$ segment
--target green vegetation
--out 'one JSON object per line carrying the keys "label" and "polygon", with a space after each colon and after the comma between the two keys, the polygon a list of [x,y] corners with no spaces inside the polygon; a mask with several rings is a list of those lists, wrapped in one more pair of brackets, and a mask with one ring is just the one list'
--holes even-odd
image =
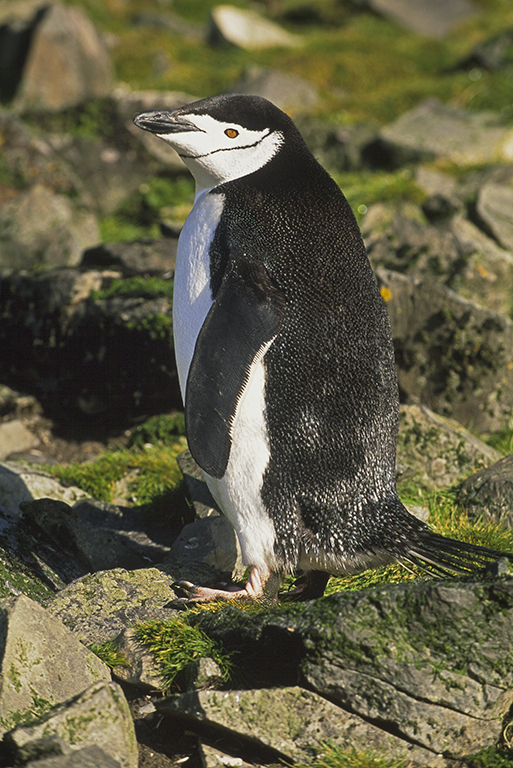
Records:
{"label": "green vegetation", "polygon": [[116,497],[117,483],[126,479],[126,495],[129,502],[139,504],[149,504],[157,498],[175,490],[181,479],[181,475],[176,462],[176,456],[186,448],[186,440],[178,436],[172,446],[144,446],[143,450],[131,449],[123,449],[105,452],[94,461],[82,464],[52,465],[47,469],[65,485],[72,485],[80,487],[94,498],[102,501],[111,502]]}
{"label": "green vegetation", "polygon": [[502,748],[487,748],[474,755],[465,757],[465,765],[469,768],[513,768],[513,751]]}
{"label": "green vegetation", "polygon": [[[195,26],[199,35],[189,35],[154,26],[133,25],[132,18],[139,12],[167,15],[158,0],[102,3],[97,0],[77,0],[101,29],[116,36],[116,45],[112,51],[117,77],[135,89],[157,89],[179,91],[205,96],[224,91],[251,65],[274,68],[302,77],[313,82],[324,97],[316,113],[340,121],[363,120],[382,123],[393,119],[407,109],[432,96],[469,108],[501,110],[506,120],[512,116],[510,74],[507,69],[490,73],[475,67],[471,72],[454,68],[476,45],[513,26],[513,6],[500,0],[482,0],[479,4],[482,12],[462,23],[444,41],[420,37],[385,19],[334,0],[280,0],[262,3],[261,10],[283,26],[303,37],[304,45],[297,49],[273,49],[261,51],[244,51],[234,47],[212,47],[203,40],[211,9],[218,4],[215,0],[176,0],[171,11],[183,21]],[[94,108],[81,119],[79,127],[84,132],[95,119]],[[237,0],[234,4],[247,9],[251,5],[247,0]],[[513,49],[505,54],[513,62]]]}
{"label": "green vegetation", "polygon": [[486,437],[486,442],[492,447],[504,456],[513,453],[513,430],[509,429],[506,429]]}
{"label": "green vegetation", "polygon": [[142,448],[149,443],[153,445],[164,445],[172,448],[176,442],[177,436],[181,436],[185,435],[185,424],[184,413],[176,412],[172,414],[166,414],[154,416],[149,419],[143,424],[135,429],[130,438],[130,446],[138,448]]}
{"label": "green vegetation", "polygon": [[146,237],[156,237],[160,236],[159,222],[165,219],[183,223],[192,207],[194,199],[194,180],[188,175],[179,175],[175,177],[157,176],[140,185],[139,189],[128,197],[113,214],[104,217],[100,223],[100,230],[102,238],[105,242],[111,242],[136,239]]}
{"label": "green vegetation", "polygon": [[384,758],[371,751],[364,751],[353,748],[347,749],[336,747],[328,746],[324,752],[307,764],[298,763],[294,768],[407,768],[409,763],[404,759],[395,760]]}
{"label": "green vegetation", "polygon": [[148,298],[167,297],[171,302],[173,295],[173,282],[159,277],[149,277],[135,276],[129,279],[117,278],[111,281],[106,287],[96,291],[91,292],[90,297],[93,301],[122,296],[125,297],[141,297]]}
{"label": "green vegetation", "polygon": [[118,644],[113,640],[107,640],[107,641],[89,646],[90,650],[112,669],[121,666],[125,667],[128,666],[128,662],[120,650]]}
{"label": "green vegetation", "polygon": [[194,626],[189,620],[191,613],[187,612],[177,617],[166,621],[152,621],[138,625],[136,632],[138,640],[146,645],[151,651],[160,670],[166,689],[170,688],[176,680],[177,676],[181,673],[192,663],[202,658],[212,658],[220,667],[224,679],[227,683],[231,678],[233,670],[232,654],[228,653],[219,642],[213,641],[198,627]]}

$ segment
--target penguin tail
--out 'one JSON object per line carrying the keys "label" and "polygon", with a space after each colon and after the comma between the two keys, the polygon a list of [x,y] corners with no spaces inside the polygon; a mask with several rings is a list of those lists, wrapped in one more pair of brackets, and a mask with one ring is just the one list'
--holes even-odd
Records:
{"label": "penguin tail", "polygon": [[448,538],[434,532],[428,528],[420,532],[415,539],[408,542],[407,551],[400,560],[405,564],[409,563],[418,567],[430,575],[435,577],[454,575],[498,574],[502,571],[497,562],[504,558],[513,564],[513,552],[505,552]]}

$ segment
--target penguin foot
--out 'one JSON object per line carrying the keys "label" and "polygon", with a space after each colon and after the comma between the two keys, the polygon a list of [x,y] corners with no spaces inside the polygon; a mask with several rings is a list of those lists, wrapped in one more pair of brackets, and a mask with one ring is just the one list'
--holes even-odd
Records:
{"label": "penguin foot", "polygon": [[181,604],[213,602],[220,600],[250,602],[263,602],[274,605],[277,601],[281,577],[276,573],[259,569],[253,565],[245,587],[230,585],[223,589],[204,587],[195,585],[187,581],[182,581],[174,585],[180,592],[185,593],[176,601]]}
{"label": "penguin foot", "polygon": [[331,575],[325,572],[312,570],[304,572],[302,576],[296,580],[294,587],[282,596],[282,599],[286,601],[305,601],[317,598],[323,596],[325,588]]}

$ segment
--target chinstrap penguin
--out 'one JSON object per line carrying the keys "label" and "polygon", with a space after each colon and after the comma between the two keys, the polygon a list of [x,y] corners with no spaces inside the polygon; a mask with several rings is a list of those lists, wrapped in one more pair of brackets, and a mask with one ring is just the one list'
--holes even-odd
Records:
{"label": "chinstrap penguin", "polygon": [[350,574],[394,561],[419,565],[436,574],[471,573],[504,553],[443,538],[410,514],[399,500],[395,485],[395,455],[398,426],[398,393],[390,324],[351,207],[334,181],[313,157],[291,119],[266,99],[244,95],[220,95],[170,111],[145,112],[133,118],[136,125],[155,134],[175,148],[196,180],[196,200],[180,236],[176,263],[173,318],[177,367],[184,404],[188,444],[216,501],[235,528],[250,575],[245,587],[213,589],[182,583],[187,599],[202,601],[221,597],[276,600],[283,574],[300,569],[308,574],[302,585],[304,598],[322,594],[329,574]]}

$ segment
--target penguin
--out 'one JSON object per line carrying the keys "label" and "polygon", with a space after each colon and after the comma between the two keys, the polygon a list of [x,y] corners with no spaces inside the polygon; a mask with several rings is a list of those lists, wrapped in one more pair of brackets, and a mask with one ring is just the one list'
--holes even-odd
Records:
{"label": "penguin", "polygon": [[175,271],[173,321],[177,369],[184,405],[188,445],[215,500],[236,530],[245,564],[251,567],[246,585],[212,588],[181,582],[184,601],[203,602],[225,598],[275,602],[285,573],[304,571],[297,593],[302,600],[322,595],[330,574],[348,575],[395,561],[420,566],[434,574],[471,573],[505,553],[442,537],[408,512],[398,497],[395,481],[395,458],[398,427],[399,400],[390,322],[355,218],[343,192],[310,152],[293,121],[269,101],[255,95],[225,94],[197,101],[172,111],[149,111],[135,116],[134,123],[173,146],[196,180],[195,204],[180,233]]}

